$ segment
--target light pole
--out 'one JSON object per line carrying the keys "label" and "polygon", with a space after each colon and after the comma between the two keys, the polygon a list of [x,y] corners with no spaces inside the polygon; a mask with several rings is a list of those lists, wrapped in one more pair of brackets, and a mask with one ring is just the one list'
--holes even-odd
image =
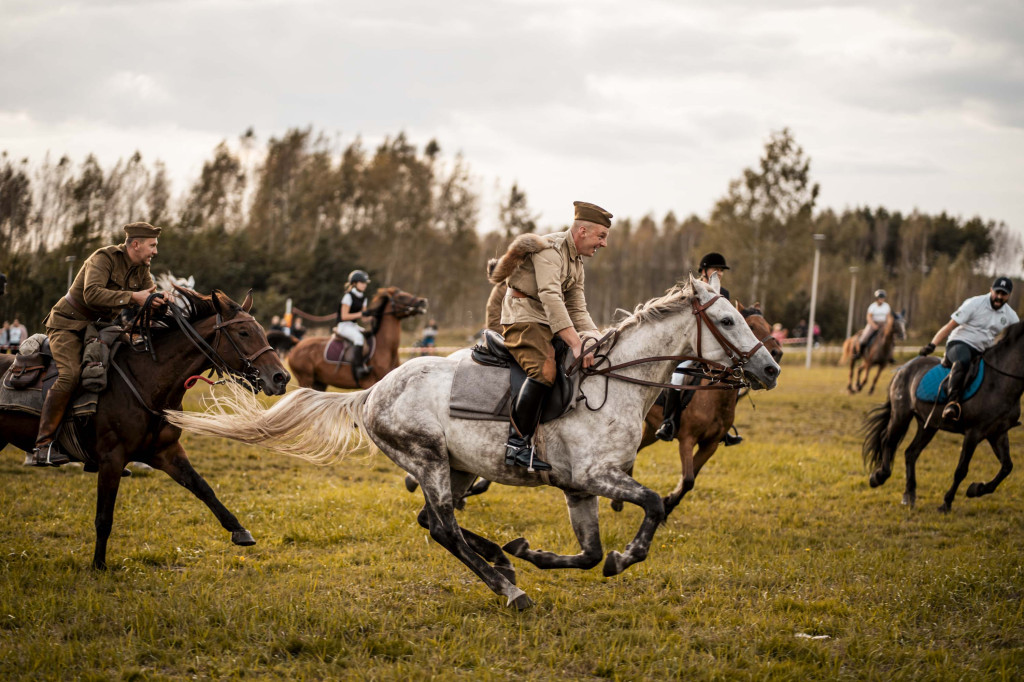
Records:
{"label": "light pole", "polygon": [[65,258],[65,262],[68,262],[67,285],[69,292],[73,283],[73,267],[76,260],[76,256],[70,255]]}
{"label": "light pole", "polygon": [[852,334],[854,309],[855,291],[858,268],[857,266],[850,266],[849,271],[851,274],[851,283],[849,303],[848,319],[845,338],[849,339]]}
{"label": "light pole", "polygon": [[821,243],[825,238],[825,234],[814,234],[815,253],[813,269],[809,321],[807,333],[806,352],[805,369],[811,368],[811,359],[814,339],[815,317],[820,254],[820,247]]}

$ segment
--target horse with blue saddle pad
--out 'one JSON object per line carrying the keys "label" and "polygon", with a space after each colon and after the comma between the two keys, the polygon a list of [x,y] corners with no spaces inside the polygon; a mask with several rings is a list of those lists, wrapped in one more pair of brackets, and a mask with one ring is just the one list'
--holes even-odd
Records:
{"label": "horse with blue saddle pad", "polygon": [[890,476],[892,461],[896,450],[909,428],[912,419],[917,421],[918,431],[905,453],[907,481],[902,503],[913,507],[916,500],[916,459],[939,430],[962,434],[964,438],[952,485],[945,495],[940,510],[948,513],[959,486],[966,476],[971,459],[978,444],[987,439],[1002,467],[992,481],[971,483],[965,495],[971,498],[993,493],[1012,468],[1007,431],[1020,424],[1020,401],[1024,391],[1024,323],[1018,322],[1007,327],[1003,339],[984,352],[966,380],[966,386],[957,420],[941,414],[941,404],[946,401],[945,386],[947,371],[935,357],[917,357],[900,367],[890,384],[888,401],[871,412],[865,421],[864,459],[873,469],[869,479],[871,487],[881,486]]}

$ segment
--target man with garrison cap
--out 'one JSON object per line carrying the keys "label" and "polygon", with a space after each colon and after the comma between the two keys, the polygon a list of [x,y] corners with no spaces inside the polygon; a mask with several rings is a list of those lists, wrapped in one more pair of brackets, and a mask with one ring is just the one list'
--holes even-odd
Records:
{"label": "man with garrison cap", "polygon": [[[539,422],[544,399],[555,380],[557,370],[552,342],[556,334],[570,347],[577,358],[582,350],[581,333],[596,331],[585,302],[583,257],[592,257],[598,249],[606,246],[612,215],[594,204],[576,200],[573,226],[567,231],[547,235],[525,234],[517,236],[489,276],[493,284],[505,282],[508,288],[502,303],[501,322],[504,332],[506,346],[528,377],[513,400],[510,411],[511,421],[505,457],[507,465],[523,466],[533,470],[551,470],[551,465],[536,458],[532,438]],[[589,367],[593,362],[592,353],[583,358],[583,367]]]}
{"label": "man with garrison cap", "polygon": [[124,308],[131,304],[142,305],[156,288],[150,270],[151,259],[158,254],[158,238],[162,230],[142,221],[124,226],[126,238],[124,243],[100,248],[85,260],[66,295],[55,304],[44,321],[52,355],[58,369],[58,377],[48,392],[43,403],[35,449],[25,462],[34,466],[59,466],[70,461],[69,457],[58,449],[55,439],[65,410],[80,379],[84,333],[88,325],[99,320],[112,320]]}

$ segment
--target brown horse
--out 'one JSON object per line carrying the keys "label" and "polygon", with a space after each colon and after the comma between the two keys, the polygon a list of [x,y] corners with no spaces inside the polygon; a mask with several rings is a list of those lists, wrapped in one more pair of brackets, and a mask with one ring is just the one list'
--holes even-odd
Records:
{"label": "brown horse", "polygon": [[400,320],[426,312],[427,300],[405,292],[396,287],[387,287],[377,291],[365,313],[373,318],[371,333],[376,337],[376,348],[369,362],[371,372],[359,382],[355,380],[351,364],[330,362],[325,359],[325,350],[330,337],[312,337],[301,340],[288,354],[288,361],[296,380],[301,387],[324,391],[328,385],[343,388],[368,388],[399,365]]}
{"label": "brown horse", "polygon": [[[851,363],[847,391],[852,394],[860,391],[868,381],[871,369],[877,366],[877,371],[869,389],[869,394],[873,394],[883,368],[889,365],[896,339],[906,339],[905,321],[902,314],[896,313],[888,319],[886,325],[877,332],[873,343],[858,356],[856,354],[859,333],[848,338],[843,345],[843,353],[839,364]],[[856,368],[856,382],[853,380]]]}
{"label": "brown horse", "polygon": [[[693,488],[696,475],[717,450],[723,438],[733,426],[739,390],[697,390],[686,408],[682,411],[679,430],[676,437],[682,469],[680,479],[675,489],[663,499],[666,516],[677,506],[687,492]],[[771,335],[771,326],[765,319],[758,305],[748,308],[737,302],[737,306],[754,335],[761,341],[777,363],[783,355],[781,344]],[[656,403],[645,416],[644,431],[638,451],[657,441],[655,434],[664,419],[663,407]],[[611,506],[617,511],[622,510],[622,501],[616,499]]]}
{"label": "brown horse", "polygon": [[[80,442],[86,454],[86,471],[98,471],[97,489],[96,538],[93,568],[106,569],[106,548],[112,525],[114,508],[124,466],[133,460],[164,471],[208,506],[237,545],[253,545],[255,540],[218,498],[202,476],[195,471],[179,439],[182,431],[167,422],[162,411],[169,408],[181,410],[186,380],[211,368],[240,377],[270,395],[284,394],[290,376],[268,343],[262,327],[249,313],[251,294],[240,306],[218,291],[206,297],[189,290],[178,289],[188,300],[189,313],[175,312],[167,321],[169,329],[141,329],[151,352],[133,352],[134,348],[123,347],[113,358],[107,389],[100,395],[96,414],[87,423],[74,419]],[[9,443],[27,452],[33,449],[40,418],[23,412],[0,410],[0,449]],[[0,375],[12,364],[15,356],[0,356]]]}

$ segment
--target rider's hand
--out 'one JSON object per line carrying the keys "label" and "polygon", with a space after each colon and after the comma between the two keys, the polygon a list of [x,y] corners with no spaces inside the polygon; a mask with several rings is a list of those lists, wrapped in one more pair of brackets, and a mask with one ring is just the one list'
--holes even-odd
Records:
{"label": "rider's hand", "polygon": [[155,286],[148,289],[138,291],[131,294],[131,301],[140,307],[145,304],[150,294],[156,290]]}
{"label": "rider's hand", "polygon": [[[588,352],[584,357],[582,363],[582,368],[588,368],[592,366],[594,362],[594,357],[593,352]],[[571,348],[574,358],[579,358],[583,348],[582,341],[577,345],[572,345]]]}
{"label": "rider's hand", "polygon": [[935,348],[935,344],[929,343],[920,349],[919,354],[921,356],[927,356],[934,352]]}

